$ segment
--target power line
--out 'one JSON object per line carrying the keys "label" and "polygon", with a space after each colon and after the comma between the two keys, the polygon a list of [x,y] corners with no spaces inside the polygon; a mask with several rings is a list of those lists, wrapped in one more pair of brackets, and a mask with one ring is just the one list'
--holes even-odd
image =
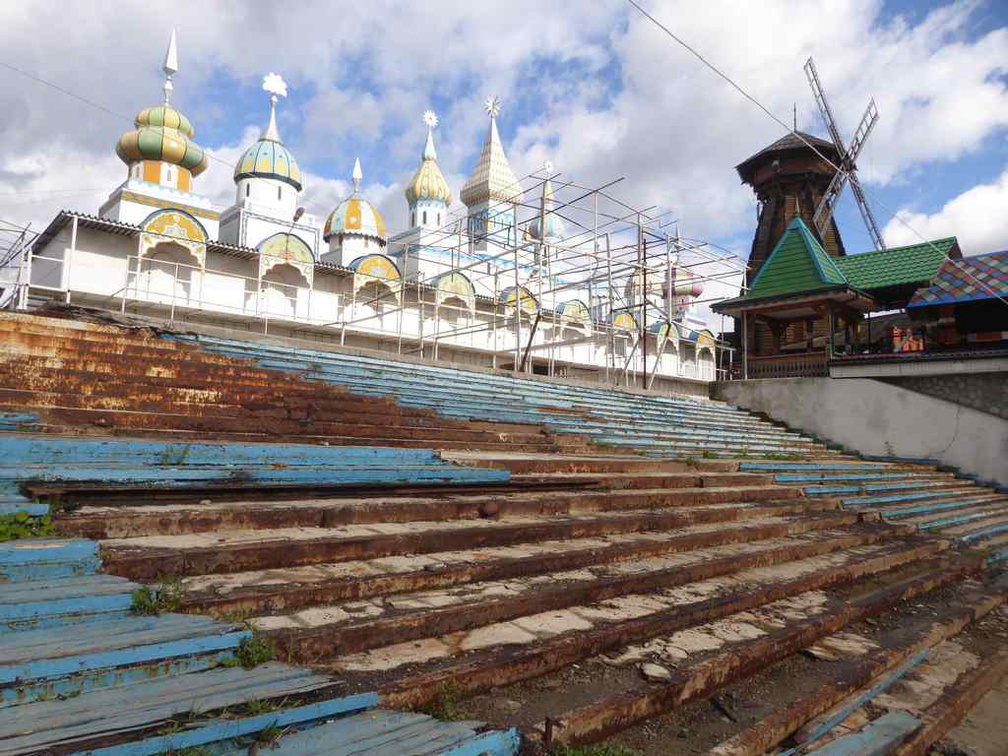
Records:
{"label": "power line", "polygon": [[[114,117],[128,121],[133,121],[133,117],[122,114],[88,98],[82,96],[57,84],[5,62],[0,61],[0,66],[38,83],[51,88],[63,94],[102,111]],[[233,165],[222,159],[217,157],[204,148],[203,153],[210,159],[216,161],[233,169]]]}
{"label": "power line", "polygon": [[[679,37],[666,26],[647,11],[635,0],[627,0],[635,9],[677,43],[694,56],[775,122],[797,138],[813,151],[816,155],[838,172],[845,172],[838,166],[793,128],[779,118],[726,74],[709,61],[694,48]],[[932,241],[927,239],[894,210],[881,201],[875,194],[865,190],[867,195],[893,218],[902,224],[920,239],[971,278],[979,285],[1008,306],[1008,300],[966,268],[964,264],[941,251]]]}

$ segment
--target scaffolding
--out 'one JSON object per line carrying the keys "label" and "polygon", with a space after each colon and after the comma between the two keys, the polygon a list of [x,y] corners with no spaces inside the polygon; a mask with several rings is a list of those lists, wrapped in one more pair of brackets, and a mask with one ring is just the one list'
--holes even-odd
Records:
{"label": "scaffolding", "polygon": [[[685,280],[692,284],[724,283],[744,290],[746,261],[708,241],[681,236],[677,222],[664,220],[668,213],[658,213],[655,207],[637,208],[616,197],[611,189],[623,181],[622,177],[591,188],[541,171],[519,178],[523,196],[536,198],[506,205],[514,210],[509,226],[492,230],[489,221],[480,233],[472,234],[464,209],[450,214],[444,225],[428,230],[422,246],[401,237],[401,291],[413,291],[416,301],[410,306],[392,281],[366,302],[374,308],[395,300],[392,310],[384,308],[384,314],[397,313],[396,349],[438,359],[439,344],[450,338],[488,331],[495,346],[499,329],[514,328],[514,343],[493,352],[493,368],[509,357],[508,369],[527,373],[531,356],[544,356],[546,374],[553,375],[556,368],[555,349],[580,341],[599,340],[606,344],[605,382],[650,387],[656,378],[659,357],[648,375],[647,325],[672,323],[680,314],[674,305],[676,286]],[[490,318],[445,330],[440,327],[442,310],[462,312],[463,306],[436,300],[436,280],[450,272],[468,276],[477,270],[491,279]],[[591,333],[572,339],[562,337],[565,316],[555,306],[576,294],[587,294]],[[442,264],[445,256],[452,260],[451,270],[405,279],[410,262]],[[719,335],[715,336],[715,362],[717,371],[726,371],[736,349]],[[420,333],[412,339],[404,336],[402,314],[409,306],[420,307]],[[574,231],[559,239],[549,239],[546,233],[552,214]],[[374,317],[367,315],[331,323],[344,333]],[[631,337],[631,352],[620,365],[617,359],[616,339]],[[631,377],[627,372],[637,349],[643,350],[643,375]],[[623,311],[632,315],[636,334],[615,325],[615,318]],[[523,292],[535,298],[535,313],[523,324]],[[548,179],[559,196],[548,208],[542,191]],[[423,333],[424,314],[434,308],[435,333]],[[709,304],[726,297],[715,295],[691,298],[691,305]],[[494,252],[476,257],[472,251],[483,243]],[[500,295],[506,289],[513,291],[513,304]],[[497,235],[506,235],[507,243],[496,242]],[[538,234],[527,233],[537,223]]]}

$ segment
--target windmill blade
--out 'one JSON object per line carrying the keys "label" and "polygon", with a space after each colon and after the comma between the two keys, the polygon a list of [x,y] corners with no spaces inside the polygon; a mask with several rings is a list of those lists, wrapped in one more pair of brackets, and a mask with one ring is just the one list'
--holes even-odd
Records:
{"label": "windmill blade", "polygon": [[877,108],[874,99],[870,99],[865,112],[853,136],[847,151],[846,158],[849,162],[849,167],[853,167],[854,163],[861,151],[870,133],[879,117]]}
{"label": "windmill blade", "polygon": [[826,126],[839,154],[844,155],[843,142],[834,117],[830,109],[816,71],[813,59],[809,56],[804,68],[815,99]]}
{"label": "windmill blade", "polygon": [[852,190],[859,209],[864,220],[865,224],[876,250],[883,250],[886,248],[882,237],[866,199],[865,194],[855,173],[851,173],[849,178]]}
{"label": "windmill blade", "polygon": [[813,222],[821,237],[825,238],[824,235],[831,219],[835,205],[848,179],[848,173],[844,170],[839,170],[834,175],[832,180],[815,211]]}

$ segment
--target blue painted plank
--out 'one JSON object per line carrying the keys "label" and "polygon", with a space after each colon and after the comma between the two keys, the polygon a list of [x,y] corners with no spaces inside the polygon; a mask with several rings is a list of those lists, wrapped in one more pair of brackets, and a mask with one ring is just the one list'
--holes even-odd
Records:
{"label": "blue painted plank", "polygon": [[99,691],[105,691],[119,687],[128,688],[135,684],[149,681],[156,678],[164,678],[200,673],[218,668],[223,662],[234,662],[234,651],[230,649],[216,653],[198,656],[184,656],[126,667],[107,668],[56,678],[51,678],[0,688],[0,707],[17,707],[31,703],[62,697],[74,697]]}
{"label": "blue painted plank", "polygon": [[196,724],[192,730],[149,738],[142,740],[98,749],[75,752],[81,756],[147,756],[194,747],[257,733],[272,726],[281,728],[299,723],[313,721],[368,708],[377,704],[378,696],[374,693],[366,693],[234,720],[220,720]]}
{"label": "blue painted plank", "polygon": [[963,524],[977,520],[984,519],[996,514],[998,510],[977,512],[968,513],[950,517],[943,518],[925,523],[918,524],[918,529],[925,531],[948,526]]}
{"label": "blue painted plank", "polygon": [[860,731],[839,738],[813,751],[809,752],[808,756],[883,756],[904,737],[921,726],[921,720],[903,711],[892,711],[873,721]]}
{"label": "blue painted plank", "polygon": [[[419,723],[429,721],[430,717],[416,713],[371,709],[336,721],[300,730],[285,736],[271,749],[271,756],[334,756],[347,750],[357,750],[356,745],[381,733],[388,733],[391,739],[393,733],[400,732]],[[245,749],[235,748],[234,753],[244,753]]]}
{"label": "blue painted plank", "polygon": [[437,752],[437,756],[482,756],[487,753],[496,756],[517,756],[521,740],[519,732],[515,727],[508,730],[488,732],[477,735],[463,743],[452,746]]}
{"label": "blue painted plank", "polygon": [[[128,733],[139,728],[155,725],[179,714],[214,711],[256,700],[276,699],[326,688],[331,685],[331,679],[277,662],[270,662],[248,671],[241,668],[217,668],[177,676],[147,679],[119,688],[109,688],[70,698],[39,701],[0,709],[0,751],[34,752],[54,743],[66,744],[88,740],[96,734]],[[38,722],[46,722],[46,728],[37,729]]]}
{"label": "blue painted plank", "polygon": [[142,665],[155,661],[179,657],[207,656],[216,652],[235,649],[243,638],[252,636],[250,630],[219,635],[189,638],[103,652],[60,658],[40,660],[15,664],[0,664],[0,685],[7,686],[38,680],[61,677],[104,669]]}
{"label": "blue painted plank", "polygon": [[41,538],[7,542],[0,545],[0,565],[38,563],[60,561],[76,561],[98,555],[98,546],[96,542],[84,539],[63,539]]}
{"label": "blue painted plank", "polygon": [[8,501],[0,502],[0,515],[6,515],[15,514],[19,512],[25,512],[34,517],[42,517],[49,514],[49,505],[43,503],[33,502],[25,497],[21,502]]}
{"label": "blue painted plank", "polygon": [[984,540],[1008,531],[1008,522],[1003,522],[965,534],[960,536],[960,540],[967,542],[979,541]]}
{"label": "blue painted plank", "polygon": [[38,561],[37,562],[0,564],[0,584],[30,584],[35,582],[74,576],[94,575],[100,569],[100,560],[96,555],[82,559],[76,560],[58,560],[50,562]]}
{"label": "blue painted plank", "polygon": [[[860,708],[886,690],[929,657],[929,649],[924,649],[901,665],[895,670],[887,674],[883,678],[839,709],[809,735],[805,743],[813,743],[823,737],[855,711]],[[790,756],[799,749],[791,749],[780,756]]]}

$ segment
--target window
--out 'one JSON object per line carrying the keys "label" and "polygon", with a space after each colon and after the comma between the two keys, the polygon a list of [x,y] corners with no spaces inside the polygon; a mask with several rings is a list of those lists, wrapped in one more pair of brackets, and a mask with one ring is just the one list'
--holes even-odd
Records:
{"label": "window", "polygon": [[278,186],[277,189],[277,197],[278,201],[282,200],[282,187]]}
{"label": "window", "polygon": [[245,187],[246,191],[244,192],[247,199],[250,195],[250,184],[247,183]]}
{"label": "window", "polygon": [[411,226],[415,226],[416,224],[416,215],[415,211],[411,213]]}
{"label": "window", "polygon": [[427,212],[425,209],[423,212],[423,224],[426,225],[427,223]]}

